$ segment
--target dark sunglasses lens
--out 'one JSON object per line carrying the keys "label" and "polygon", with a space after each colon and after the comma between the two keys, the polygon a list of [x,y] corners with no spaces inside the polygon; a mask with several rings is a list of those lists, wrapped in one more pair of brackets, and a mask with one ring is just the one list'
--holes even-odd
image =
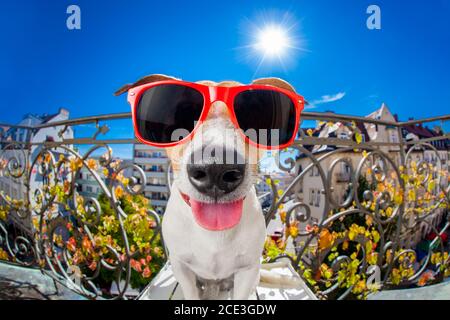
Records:
{"label": "dark sunglasses lens", "polygon": [[273,90],[263,90],[258,89],[240,92],[234,99],[234,109],[237,120],[240,127],[251,141],[258,143],[262,145],[275,147],[289,142],[289,140],[294,136],[296,116],[294,103],[288,96],[281,92]]}
{"label": "dark sunglasses lens", "polygon": [[136,112],[136,117],[137,129],[142,138],[150,142],[157,143],[169,143],[178,141],[182,139],[192,132],[195,126],[195,122],[199,120],[204,104],[204,99],[202,94],[198,91],[190,87],[176,84],[168,84],[153,87],[145,91],[140,98]]}

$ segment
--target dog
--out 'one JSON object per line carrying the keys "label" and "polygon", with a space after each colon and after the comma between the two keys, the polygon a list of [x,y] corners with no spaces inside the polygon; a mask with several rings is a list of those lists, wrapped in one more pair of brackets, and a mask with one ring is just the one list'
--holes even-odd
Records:
{"label": "dog", "polygon": [[[185,299],[219,299],[228,291],[233,299],[248,299],[260,280],[260,272],[261,258],[266,237],[266,227],[262,209],[256,194],[254,184],[258,169],[258,161],[265,152],[245,142],[238,130],[232,122],[227,107],[223,101],[213,101],[206,118],[192,139],[186,142],[166,149],[174,171],[174,179],[171,189],[171,194],[162,221],[162,235],[168,251],[168,257],[175,277],[181,287]],[[134,87],[151,82],[176,79],[168,76],[158,74],[145,77],[132,84],[125,85],[117,91],[116,95],[123,93]],[[294,92],[294,88],[286,81],[276,78],[263,78],[251,82],[253,84],[274,86]],[[217,189],[210,186],[222,183],[225,176],[224,171],[230,172],[232,183],[223,194],[216,194]],[[198,81],[202,85],[231,87],[242,85],[234,81],[225,81],[217,83],[212,81]],[[222,156],[226,152],[232,155],[233,162],[224,164]],[[206,186],[196,180],[198,174],[211,183]],[[203,155],[196,160],[195,154]]]}

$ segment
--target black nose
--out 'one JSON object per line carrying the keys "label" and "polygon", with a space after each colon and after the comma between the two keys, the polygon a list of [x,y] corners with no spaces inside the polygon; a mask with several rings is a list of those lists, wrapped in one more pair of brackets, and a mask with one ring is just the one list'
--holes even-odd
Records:
{"label": "black nose", "polygon": [[191,183],[199,192],[210,196],[216,199],[223,195],[231,192],[237,188],[242,183],[245,172],[245,164],[214,164],[187,164],[187,170],[188,176]]}

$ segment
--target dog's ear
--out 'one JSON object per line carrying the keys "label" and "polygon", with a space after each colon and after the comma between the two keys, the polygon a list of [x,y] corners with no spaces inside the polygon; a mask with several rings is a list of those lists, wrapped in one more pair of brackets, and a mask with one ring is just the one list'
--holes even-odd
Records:
{"label": "dog's ear", "polygon": [[158,81],[169,80],[179,80],[179,79],[161,74],[153,74],[144,77],[135,82],[131,84],[127,84],[123,86],[114,93],[115,97],[122,94],[126,92],[130,89],[137,86],[144,84]]}
{"label": "dog's ear", "polygon": [[288,90],[295,93],[296,92],[293,86],[284,80],[277,78],[271,77],[273,78],[263,78],[257,79],[252,82],[252,84],[263,85],[269,85]]}

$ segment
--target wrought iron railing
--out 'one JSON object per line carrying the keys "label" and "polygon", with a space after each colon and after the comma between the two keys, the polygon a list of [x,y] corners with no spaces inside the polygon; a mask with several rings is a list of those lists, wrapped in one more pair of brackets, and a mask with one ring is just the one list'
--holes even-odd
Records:
{"label": "wrought iron railing", "polygon": [[[449,207],[450,193],[448,170],[449,166],[450,134],[431,130],[424,136],[418,133],[412,141],[406,131],[424,124],[449,121],[450,115],[406,122],[398,122],[326,113],[304,112],[303,121],[316,121],[316,127],[301,130],[293,146],[274,155],[281,171],[290,172],[293,177],[283,188],[278,180],[262,173],[259,186],[266,184],[260,196],[267,224],[279,224],[283,233],[268,236],[264,252],[265,262],[287,257],[302,277],[320,297],[329,299],[362,298],[377,290],[430,284],[441,281],[450,274],[447,239],[450,223]],[[0,162],[0,258],[24,265],[37,267],[76,292],[93,299],[100,297],[125,298],[130,287],[142,290],[166,260],[163,240],[160,233],[160,216],[141,194],[146,184],[146,174],[138,165],[113,159],[111,145],[137,143],[136,139],[99,139],[109,130],[103,122],[130,118],[129,112],[46,123],[34,127],[2,125],[30,132],[26,141],[1,140]],[[102,193],[97,197],[82,196],[77,188],[77,176],[83,168],[91,174]],[[97,132],[90,138],[62,139],[66,128],[95,123]],[[32,142],[32,134],[47,127],[59,128],[59,141]],[[73,145],[91,145],[82,155]],[[340,129],[347,133],[348,139],[337,139]],[[101,150],[104,155],[95,159],[91,157]]]}

